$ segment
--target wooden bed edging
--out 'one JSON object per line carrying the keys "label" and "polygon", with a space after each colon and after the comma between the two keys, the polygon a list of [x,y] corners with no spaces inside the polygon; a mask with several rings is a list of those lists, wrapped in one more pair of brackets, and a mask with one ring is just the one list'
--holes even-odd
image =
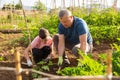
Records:
{"label": "wooden bed edging", "polygon": [[21,30],[0,30],[0,32],[5,33],[21,33],[23,31]]}
{"label": "wooden bed edging", "polygon": [[[38,71],[31,69],[22,69],[23,73],[25,71],[29,71],[40,74],[41,75],[48,76],[44,78],[33,79],[36,80],[111,80],[106,77],[108,76],[101,76],[103,75],[99,76],[59,76],[46,73],[39,71]],[[8,67],[0,67],[0,70],[7,70],[12,71],[16,71],[16,68]],[[112,80],[120,80],[120,76],[112,76]]]}
{"label": "wooden bed edging", "polygon": [[[23,72],[27,71],[28,73],[29,71],[42,75],[49,77],[59,77],[59,76],[46,73],[41,71],[37,71],[33,69],[22,69],[21,67],[21,71]],[[14,71],[16,71],[16,68],[10,67],[0,67],[0,71],[1,70]]]}
{"label": "wooden bed edging", "polygon": [[35,80],[120,80],[120,76],[114,76],[110,79],[106,76],[63,76],[59,77],[48,78],[44,77],[46,78],[42,78],[32,79]]}

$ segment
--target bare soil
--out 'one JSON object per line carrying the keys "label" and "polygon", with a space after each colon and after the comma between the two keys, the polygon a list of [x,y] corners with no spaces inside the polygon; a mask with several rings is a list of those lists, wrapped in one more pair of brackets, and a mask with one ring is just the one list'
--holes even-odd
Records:
{"label": "bare soil", "polygon": [[[10,42],[13,41],[15,39],[22,37],[22,34],[21,33],[13,34],[6,34],[0,33],[0,57],[1,55],[4,59],[1,61],[0,62],[0,67],[10,67],[15,68],[14,53],[14,48],[13,49],[14,44],[18,45],[16,47],[15,45],[15,49],[19,50],[19,51],[21,54],[21,65],[23,69],[31,69],[28,67],[24,64],[22,64],[23,62],[26,63],[26,61],[23,56],[23,52],[25,49],[26,48],[22,46],[17,43],[12,43]],[[100,45],[94,45],[93,53],[91,54],[93,54],[93,58],[96,59],[98,59],[98,56],[97,55],[101,53],[105,53],[112,52],[112,50],[110,46],[109,42],[107,43],[100,43]],[[16,78],[16,76],[15,71],[1,70],[0,71],[0,80],[15,80]],[[52,61],[55,65],[50,67],[50,71],[48,71],[46,72],[52,74],[56,75],[56,71],[58,70],[57,61],[58,59],[57,58],[53,58]],[[71,63],[70,65],[67,64],[62,67],[71,66],[76,66],[77,64],[77,60],[73,57],[70,56],[72,55],[68,55],[69,59]],[[23,80],[33,80],[31,73],[32,72],[26,73],[28,72],[22,72],[22,74]]]}

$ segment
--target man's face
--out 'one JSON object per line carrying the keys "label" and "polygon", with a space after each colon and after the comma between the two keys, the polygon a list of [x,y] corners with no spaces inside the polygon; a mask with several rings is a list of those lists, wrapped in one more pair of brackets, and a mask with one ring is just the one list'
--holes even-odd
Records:
{"label": "man's face", "polygon": [[60,18],[59,17],[60,21],[65,28],[67,28],[71,27],[71,26],[73,22],[73,16],[62,16],[64,17]]}

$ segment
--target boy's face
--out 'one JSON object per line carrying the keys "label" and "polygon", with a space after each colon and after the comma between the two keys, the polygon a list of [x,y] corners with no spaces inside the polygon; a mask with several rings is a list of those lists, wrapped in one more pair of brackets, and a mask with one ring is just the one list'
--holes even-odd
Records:
{"label": "boy's face", "polygon": [[71,27],[71,26],[73,22],[73,16],[65,16],[65,14],[62,18],[58,18],[60,19],[60,21],[65,28],[67,28]]}

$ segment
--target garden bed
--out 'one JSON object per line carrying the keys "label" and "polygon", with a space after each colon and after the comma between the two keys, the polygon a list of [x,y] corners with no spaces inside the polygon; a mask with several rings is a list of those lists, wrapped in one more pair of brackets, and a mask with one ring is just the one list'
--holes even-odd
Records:
{"label": "garden bed", "polygon": [[[2,33],[0,33],[1,35],[0,35],[0,56],[2,56],[4,58],[3,61],[0,61],[0,67],[10,67],[10,68],[15,68],[15,61],[14,61],[14,56],[13,53],[11,53],[12,52],[12,46],[10,46],[6,43],[8,42],[14,38],[17,38],[22,36],[22,34],[2,34]],[[98,58],[98,54],[100,54],[100,53],[107,53],[107,52],[112,52],[110,45],[109,45],[109,42],[106,42],[104,43],[104,42],[100,43],[100,45],[94,45],[94,50],[93,50],[93,58],[94,60],[100,59]],[[15,71],[2,70],[0,71],[0,77],[1,77],[1,80],[15,80],[16,79],[16,74],[15,74]],[[59,67],[57,66],[57,60],[58,60],[58,58],[54,58],[52,59],[53,65],[52,66],[50,66],[50,68],[49,68],[50,70],[49,71],[42,71],[49,74],[52,74],[52,75],[57,75],[56,72],[58,70]],[[23,69],[33,69],[34,67],[33,68],[30,68],[24,64],[22,63],[26,63],[26,62],[23,56],[23,51],[24,51],[24,49],[26,48],[20,45],[16,47],[17,50],[19,50],[20,53],[21,53],[21,65]],[[22,77],[23,77],[23,80],[32,80],[36,78],[33,78],[34,76],[33,76],[33,72],[30,71],[30,72],[26,72],[26,71],[22,72]],[[48,77],[42,75],[41,80],[42,78],[47,78],[47,80],[78,80],[80,77],[75,77],[75,78],[74,77],[72,78],[72,77],[69,77],[69,79],[68,79],[68,77],[65,78],[64,76],[61,77],[58,79],[58,78],[50,78],[48,79]],[[69,67],[77,66],[77,61],[76,58],[73,57],[71,57],[71,55],[68,55],[69,59],[70,60],[71,64],[69,65],[68,64],[65,64],[65,65],[64,64],[62,68],[69,66]],[[113,80],[120,80],[120,78],[119,77],[113,77]],[[90,80],[90,77],[86,76],[84,78],[86,78],[86,79],[83,79],[83,80]],[[101,80],[104,80],[103,77],[101,77],[102,78]],[[60,75],[58,75],[59,77]],[[94,78],[96,78],[95,76]],[[88,77],[89,79],[87,79]],[[93,78],[91,80],[93,80]],[[99,80],[98,78],[97,80]],[[75,79],[78,78],[78,79]],[[81,77],[82,78],[82,76]],[[69,54],[69,53],[68,53]],[[43,79],[44,80],[44,79]],[[82,79],[81,80],[82,80]]]}

